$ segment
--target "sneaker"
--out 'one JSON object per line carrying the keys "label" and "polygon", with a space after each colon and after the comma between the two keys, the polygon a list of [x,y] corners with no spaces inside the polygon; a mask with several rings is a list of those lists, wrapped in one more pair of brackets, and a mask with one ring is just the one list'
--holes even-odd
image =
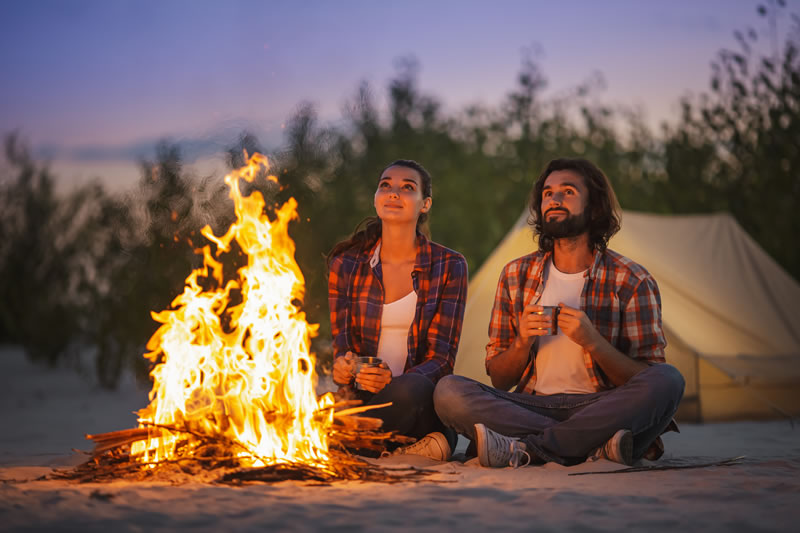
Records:
{"label": "sneaker", "polygon": [[515,438],[508,437],[495,432],[487,428],[482,424],[479,423],[474,425],[477,445],[477,454],[481,465],[485,467],[503,467],[510,466],[514,468],[521,466],[527,466],[530,462],[530,456],[526,450],[524,443]]}
{"label": "sneaker", "polygon": [[616,432],[605,444],[593,452],[590,456],[591,460],[607,459],[614,462],[629,466],[633,466],[633,435],[630,430],[622,429]]}
{"label": "sneaker", "polygon": [[651,461],[655,461],[662,457],[665,451],[663,441],[659,435],[654,441],[648,448],[643,457],[645,459]]}
{"label": "sneaker", "polygon": [[397,455],[410,454],[423,456],[438,461],[448,461],[451,455],[451,448],[445,436],[440,432],[434,432],[429,434],[412,444],[396,449],[391,455]]}

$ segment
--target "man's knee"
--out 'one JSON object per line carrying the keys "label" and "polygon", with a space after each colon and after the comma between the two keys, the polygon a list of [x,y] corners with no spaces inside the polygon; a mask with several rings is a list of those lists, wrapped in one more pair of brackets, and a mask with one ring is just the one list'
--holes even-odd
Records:
{"label": "man's knee", "polygon": [[675,367],[669,364],[664,363],[651,366],[647,371],[648,375],[647,378],[654,398],[670,399],[677,403],[682,398],[685,386],[685,379]]}
{"label": "man's knee", "polygon": [[468,407],[468,403],[466,399],[467,392],[475,382],[464,377],[453,375],[449,375],[444,377],[438,382],[434,391],[434,406],[439,417],[443,419],[457,416],[460,412]]}

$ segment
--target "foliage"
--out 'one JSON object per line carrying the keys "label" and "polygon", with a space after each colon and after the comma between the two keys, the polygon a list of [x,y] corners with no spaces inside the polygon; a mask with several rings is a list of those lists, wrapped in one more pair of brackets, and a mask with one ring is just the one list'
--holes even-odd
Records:
{"label": "foliage", "polygon": [[81,329],[76,311],[84,301],[87,273],[81,260],[81,250],[90,231],[91,221],[85,220],[92,207],[92,192],[97,186],[83,188],[62,199],[54,193],[54,179],[47,166],[37,164],[15,133],[5,138],[5,157],[9,167],[7,176],[3,176],[0,192],[0,299],[0,333],[5,341],[24,344],[33,359],[53,363],[62,354],[68,352],[75,333]]}
{"label": "foliage", "polygon": [[800,195],[800,97],[800,18],[792,14],[790,30],[780,50],[775,21],[782,13],[784,2],[758,8],[759,16],[770,20],[771,52],[759,52],[759,32],[752,28],[735,34],[739,49],[721,51],[713,66],[711,89],[695,106],[686,100],[682,122],[666,138],[665,167],[669,180],[661,185],[667,210],[677,212],[724,210],[731,212],[741,225],[796,278],[800,278],[800,250],[791,244],[800,230],[800,218],[796,208]]}
{"label": "foliage", "polygon": [[[550,158],[568,156],[586,157],[599,165],[610,178],[623,208],[664,213],[730,211],[752,236],[796,278],[800,278],[800,250],[790,245],[800,230],[800,217],[795,207],[800,196],[800,144],[800,19],[792,15],[792,27],[779,48],[775,21],[783,15],[783,1],[759,8],[759,16],[770,23],[771,52],[759,53],[760,33],[752,28],[736,34],[737,50],[723,50],[714,64],[709,92],[695,101],[683,100],[680,120],[654,134],[636,113],[593,105],[590,98],[603,82],[597,75],[556,97],[546,97],[547,82],[532,54],[525,55],[514,87],[496,107],[474,106],[448,113],[437,98],[419,89],[419,64],[412,58],[399,58],[395,77],[388,83],[386,109],[377,106],[373,88],[362,82],[346,105],[340,121],[322,125],[312,104],[302,103],[287,122],[284,146],[268,153],[280,190],[261,176],[246,188],[260,190],[269,203],[281,203],[292,195],[299,201],[298,219],[290,228],[307,286],[304,307],[311,321],[322,325],[314,347],[323,360],[330,355],[325,253],[374,210],[372,202],[380,170],[397,158],[416,159],[432,172],[434,201],[429,224],[433,239],[464,254],[473,273],[525,210],[531,184]],[[199,178],[187,173],[177,146],[159,143],[155,160],[141,162],[142,177],[136,189],[123,196],[111,196],[97,182],[60,196],[55,193],[49,167],[36,163],[14,133],[5,139],[6,168],[0,186],[0,341],[22,343],[34,359],[54,362],[88,345],[96,349],[95,373],[102,384],[113,386],[126,366],[145,376],[144,344],[157,327],[149,312],[166,309],[199,259],[193,250],[205,243],[198,231],[208,223],[218,235],[225,231],[234,217],[222,176]],[[263,150],[258,139],[246,131],[226,153],[230,168],[242,166],[245,154]],[[233,253],[224,258],[226,272],[233,273],[242,258]]]}

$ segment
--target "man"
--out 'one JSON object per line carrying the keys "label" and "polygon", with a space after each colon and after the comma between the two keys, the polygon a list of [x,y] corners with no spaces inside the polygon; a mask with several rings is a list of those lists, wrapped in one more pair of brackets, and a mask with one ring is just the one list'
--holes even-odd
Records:
{"label": "man", "polygon": [[[585,159],[557,159],[550,162],[534,185],[530,200],[531,220],[540,250],[508,263],[500,276],[489,328],[486,367],[494,388],[460,376],[449,375],[440,381],[434,393],[435,408],[442,422],[474,441],[481,465],[495,467],[552,462],[570,465],[592,458],[606,458],[629,466],[642,457],[655,458],[664,450],[659,437],[670,425],[683,393],[684,381],[677,369],[665,363],[660,297],[656,282],[642,266],[606,248],[608,241],[619,229],[618,204],[607,177],[594,165]],[[543,306],[559,306],[555,320],[546,314]],[[557,326],[557,334],[550,334],[552,326]]]}

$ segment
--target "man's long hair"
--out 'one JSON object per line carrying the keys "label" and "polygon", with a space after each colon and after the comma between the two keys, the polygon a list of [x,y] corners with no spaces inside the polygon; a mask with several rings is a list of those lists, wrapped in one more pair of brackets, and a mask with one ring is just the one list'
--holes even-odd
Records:
{"label": "man's long hair", "polygon": [[587,205],[587,215],[589,219],[589,245],[592,250],[604,251],[611,237],[619,231],[621,218],[617,198],[606,175],[596,166],[588,160],[580,158],[558,158],[550,161],[535,183],[530,196],[529,205],[530,216],[528,222],[532,227],[535,239],[538,239],[539,249],[545,252],[553,252],[554,244],[554,239],[543,232],[544,218],[541,210],[543,189],[547,178],[554,171],[566,170],[571,171],[582,177],[589,192],[589,197]]}

